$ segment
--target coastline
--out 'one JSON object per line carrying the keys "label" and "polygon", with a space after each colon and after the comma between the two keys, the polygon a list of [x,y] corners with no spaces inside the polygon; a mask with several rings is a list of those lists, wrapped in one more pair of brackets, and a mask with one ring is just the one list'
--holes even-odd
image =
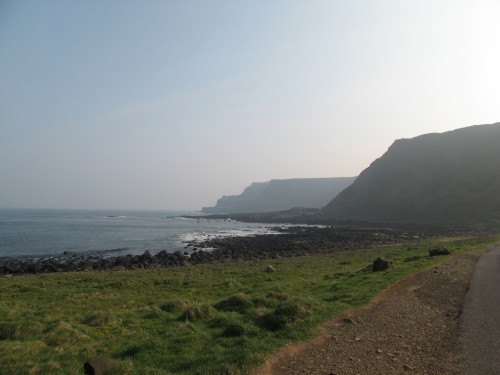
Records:
{"label": "coastline", "polygon": [[187,241],[184,251],[179,250],[172,252],[162,250],[156,253],[146,250],[141,254],[133,254],[105,257],[98,253],[75,253],[67,252],[59,256],[17,257],[8,257],[0,258],[0,275],[59,272],[106,271],[119,270],[152,269],[163,267],[175,267],[211,263],[217,263],[284,258],[331,253],[399,244],[412,244],[439,237],[460,237],[477,235],[477,232],[472,232],[465,229],[435,230],[422,229],[418,231],[410,231],[402,229],[364,228],[319,226],[270,227],[275,234],[270,234],[250,236],[210,238],[202,240]]}
{"label": "coastline", "polygon": [[78,210],[0,210],[0,260],[11,259],[59,258],[66,254],[73,254],[105,258],[123,255],[141,255],[147,250],[154,254],[164,250],[169,252],[186,251],[186,242],[224,236],[241,236],[267,233],[269,224],[240,222],[223,220],[206,220],[202,217],[197,218],[180,216],[194,213],[169,211],[120,211],[102,210],[98,211]]}

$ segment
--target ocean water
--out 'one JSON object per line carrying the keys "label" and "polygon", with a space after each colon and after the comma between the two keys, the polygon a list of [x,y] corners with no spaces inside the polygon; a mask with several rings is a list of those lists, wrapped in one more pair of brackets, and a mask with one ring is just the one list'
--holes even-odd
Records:
{"label": "ocean water", "polygon": [[98,254],[105,257],[129,254],[140,254],[149,249],[153,254],[163,250],[173,252],[178,250],[189,251],[186,241],[199,241],[214,237],[247,236],[258,234],[271,234],[270,224],[244,223],[233,221],[198,219],[179,217],[183,215],[199,215],[199,213],[174,211],[104,211],[76,210],[26,210],[0,209],[0,257],[49,256],[61,255],[65,252],[93,254]]}

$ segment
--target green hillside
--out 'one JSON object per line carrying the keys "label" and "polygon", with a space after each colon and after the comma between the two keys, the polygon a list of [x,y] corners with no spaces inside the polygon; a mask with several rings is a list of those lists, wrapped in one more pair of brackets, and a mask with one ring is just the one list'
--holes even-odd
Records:
{"label": "green hillside", "polygon": [[339,194],[323,209],[323,213],[335,217],[358,219],[472,218],[500,217],[500,123],[467,127],[444,133],[428,134],[410,139],[403,139],[395,141],[385,154],[363,171],[354,183]]}

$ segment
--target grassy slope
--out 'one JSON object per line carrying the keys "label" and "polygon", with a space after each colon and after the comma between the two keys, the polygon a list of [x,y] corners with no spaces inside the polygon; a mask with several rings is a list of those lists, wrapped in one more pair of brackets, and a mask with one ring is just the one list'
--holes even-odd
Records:
{"label": "grassy slope", "polygon": [[368,168],[363,171],[354,183],[339,194],[325,207],[324,213],[335,217],[376,219],[405,218],[500,218],[500,197],[498,193],[500,186],[500,172],[497,161],[500,157],[500,149],[498,145],[500,138],[500,123],[491,125],[473,126],[439,134],[428,134],[410,139],[397,140],[383,156],[373,162]]}
{"label": "grassy slope", "polygon": [[[0,279],[0,374],[81,374],[84,361],[95,354],[111,358],[118,363],[116,374],[195,374],[238,373],[262,363],[267,353],[280,346],[312,336],[318,324],[346,309],[366,304],[375,294],[406,275],[430,266],[444,259],[427,257],[427,250],[433,243],[395,248],[383,248],[328,255],[275,260],[271,262],[278,272],[264,273],[268,261],[205,265],[145,271],[29,275]],[[449,242],[445,245],[456,253],[481,248],[499,238],[484,238]],[[372,274],[367,268],[377,256],[395,260],[395,267],[388,272]]]}

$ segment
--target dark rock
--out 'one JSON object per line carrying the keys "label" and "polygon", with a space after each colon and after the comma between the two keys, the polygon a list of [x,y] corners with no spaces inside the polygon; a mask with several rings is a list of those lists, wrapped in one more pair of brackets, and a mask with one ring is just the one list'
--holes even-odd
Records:
{"label": "dark rock", "polygon": [[125,256],[119,256],[115,258],[114,266],[120,266],[127,267],[130,263],[130,258],[129,258]]}
{"label": "dark rock", "polygon": [[84,365],[84,373],[87,375],[105,375],[109,373],[113,368],[116,364],[114,362],[105,358],[100,357],[96,356],[88,360]]}
{"label": "dark rock", "polygon": [[153,256],[151,254],[149,250],[146,250],[140,257],[141,261],[144,262],[144,261],[151,262],[153,260]]}
{"label": "dark rock", "polygon": [[165,250],[160,251],[158,254],[156,254],[157,259],[158,258],[164,258],[168,256],[168,252]]}
{"label": "dark rock", "polygon": [[440,247],[434,248],[429,250],[429,256],[437,256],[448,255],[451,253],[447,249],[441,246]]}
{"label": "dark rock", "polygon": [[379,257],[373,263],[372,268],[372,272],[377,272],[386,270],[393,267],[393,262],[389,260],[384,259]]}
{"label": "dark rock", "polygon": [[45,272],[57,272],[57,266],[51,263],[52,262],[47,262],[42,265],[42,271]]}
{"label": "dark rock", "polygon": [[7,263],[4,267],[6,273],[18,273],[21,271],[21,267],[19,263],[17,262],[9,262],[11,263]]}
{"label": "dark rock", "polygon": [[131,264],[134,264],[135,265],[141,262],[140,257],[136,255],[134,257],[133,255],[130,259]]}

